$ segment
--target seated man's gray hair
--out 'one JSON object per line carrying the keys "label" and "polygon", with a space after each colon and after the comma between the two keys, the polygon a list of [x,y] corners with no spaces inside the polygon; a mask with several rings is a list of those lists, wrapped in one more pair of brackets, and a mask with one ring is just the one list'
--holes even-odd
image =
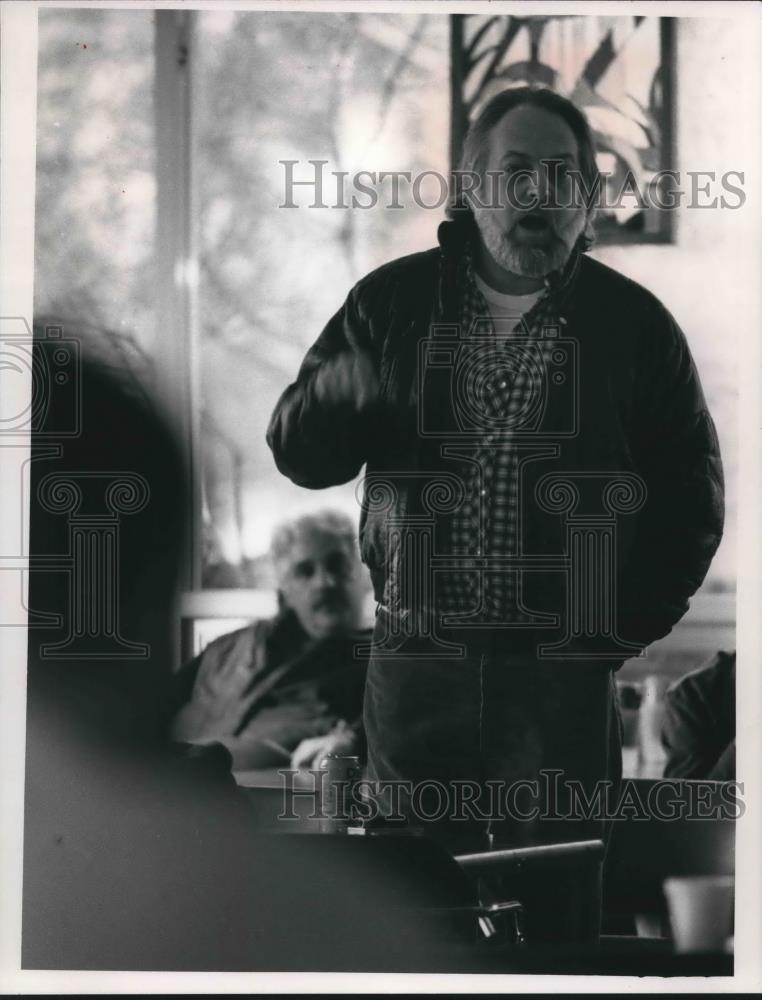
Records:
{"label": "seated man's gray hair", "polygon": [[281,522],[273,531],[270,547],[270,556],[275,565],[289,555],[295,542],[306,533],[318,532],[332,536],[343,541],[351,548],[357,550],[357,529],[351,518],[340,510],[326,509]]}

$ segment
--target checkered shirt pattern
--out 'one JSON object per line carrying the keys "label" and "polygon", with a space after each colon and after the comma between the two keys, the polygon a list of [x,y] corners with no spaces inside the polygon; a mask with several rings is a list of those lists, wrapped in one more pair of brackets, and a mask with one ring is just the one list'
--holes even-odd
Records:
{"label": "checkered shirt pattern", "polygon": [[[488,306],[474,279],[471,252],[466,252],[459,268],[460,318],[462,335],[474,342],[473,352],[463,351],[465,363],[478,373],[469,388],[465,383],[466,398],[458,400],[469,413],[479,413],[474,428],[482,435],[459,453],[470,455],[459,470],[465,486],[465,500],[442,527],[438,552],[461,556],[518,555],[520,538],[517,451],[512,446],[511,428],[525,426],[538,390],[532,379],[547,377],[546,358],[554,342],[543,336],[545,328],[559,326],[549,281],[539,299],[513,332],[501,329],[498,336]],[[516,570],[469,571],[465,568],[437,573],[436,611],[440,615],[464,617],[470,623],[512,624],[525,618],[518,610],[520,573]],[[538,340],[540,365],[518,363],[517,350],[526,356],[527,350],[509,342],[514,338]],[[465,387],[456,375],[453,379],[456,393]]]}

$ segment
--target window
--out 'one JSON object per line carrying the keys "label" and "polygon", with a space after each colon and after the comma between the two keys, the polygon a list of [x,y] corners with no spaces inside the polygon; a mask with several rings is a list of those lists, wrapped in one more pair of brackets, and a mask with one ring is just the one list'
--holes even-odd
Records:
{"label": "window", "polygon": [[152,12],[44,8],[39,11],[39,39],[36,212],[35,315],[49,315],[65,324],[67,319],[93,331],[93,348],[106,339],[129,364],[142,368],[155,333],[154,240],[156,200],[153,90],[154,80],[153,52],[154,32]]}
{"label": "window", "polygon": [[[264,438],[268,420],[279,395],[294,378],[303,355],[358,278],[390,258],[434,245],[438,212],[412,206],[407,197],[402,211],[387,207],[393,200],[390,179],[381,186],[377,205],[364,211],[337,206],[351,201],[355,172],[447,170],[448,128],[448,18],[418,14],[347,14],[211,11],[198,14],[196,107],[199,226],[201,443],[204,487],[202,582],[205,587],[266,585],[264,556],[274,522],[307,506],[336,505],[356,517],[359,511],[353,484],[315,494],[296,488],[277,472]],[[287,182],[314,181],[317,173],[324,184],[319,198],[313,186]]]}

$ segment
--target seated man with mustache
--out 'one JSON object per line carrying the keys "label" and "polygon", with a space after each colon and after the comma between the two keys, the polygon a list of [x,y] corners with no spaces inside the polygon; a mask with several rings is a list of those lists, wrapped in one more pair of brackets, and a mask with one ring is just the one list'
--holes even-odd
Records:
{"label": "seated man with mustache", "polygon": [[354,657],[357,642],[368,641],[370,633],[362,631],[363,604],[368,584],[358,555],[355,528],[344,514],[328,510],[283,524],[273,534],[270,550],[278,584],[279,614],[218,638],[177,675],[177,700],[182,706],[174,719],[173,738],[193,743],[220,742],[232,753],[234,770],[316,765],[325,753],[356,753],[360,749],[362,704],[367,663]]}

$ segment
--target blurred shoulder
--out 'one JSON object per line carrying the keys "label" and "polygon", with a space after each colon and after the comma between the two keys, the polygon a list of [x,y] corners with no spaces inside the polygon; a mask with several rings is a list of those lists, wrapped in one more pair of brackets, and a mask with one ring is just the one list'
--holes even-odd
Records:
{"label": "blurred shoulder", "polygon": [[219,659],[230,655],[233,651],[250,649],[263,642],[271,635],[275,624],[275,619],[257,619],[245,626],[224,634],[215,638],[205,646],[200,655],[206,661]]}
{"label": "blurred shoulder", "polygon": [[669,700],[674,703],[704,701],[712,704],[725,691],[734,688],[736,656],[735,651],[718,651],[710,660],[681,677],[670,686],[667,693]]}

